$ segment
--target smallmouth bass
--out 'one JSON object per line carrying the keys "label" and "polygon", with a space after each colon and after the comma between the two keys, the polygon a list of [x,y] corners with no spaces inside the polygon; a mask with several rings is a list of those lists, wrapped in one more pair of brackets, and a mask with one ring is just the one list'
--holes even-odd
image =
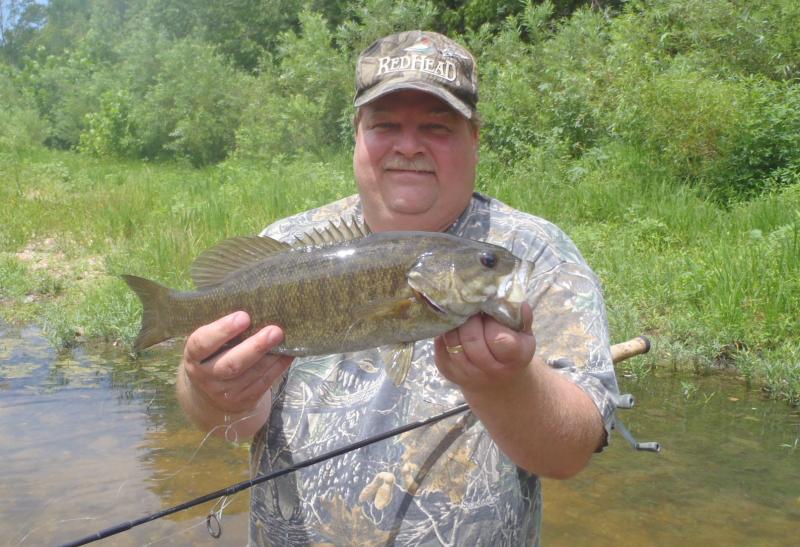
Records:
{"label": "smallmouth bass", "polygon": [[187,335],[199,327],[240,309],[250,314],[251,326],[241,337],[249,336],[270,323],[282,327],[286,339],[273,353],[301,356],[351,352],[385,345],[396,345],[397,354],[386,372],[400,385],[410,365],[414,341],[434,337],[463,324],[469,317],[482,311],[512,329],[521,330],[525,280],[533,265],[501,247],[443,233],[423,232],[390,232],[370,233],[364,225],[343,222],[299,237],[294,245],[263,237],[236,237],[222,242],[201,254],[189,270],[198,290],[179,292],[138,276],[125,275],[121,277],[139,297],[143,306],[141,330],[134,343],[134,350],[141,350],[173,337]]}

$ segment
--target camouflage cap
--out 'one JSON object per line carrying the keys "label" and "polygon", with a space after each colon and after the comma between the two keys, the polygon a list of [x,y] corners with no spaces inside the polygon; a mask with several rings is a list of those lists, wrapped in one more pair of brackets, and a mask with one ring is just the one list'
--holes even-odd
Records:
{"label": "camouflage cap", "polygon": [[445,36],[431,31],[412,30],[388,36],[376,41],[360,54],[356,68],[356,92],[354,104],[357,108],[388,93],[404,89],[414,89],[433,94],[446,102],[469,120],[474,116],[478,99],[476,62],[471,53],[463,47]]}

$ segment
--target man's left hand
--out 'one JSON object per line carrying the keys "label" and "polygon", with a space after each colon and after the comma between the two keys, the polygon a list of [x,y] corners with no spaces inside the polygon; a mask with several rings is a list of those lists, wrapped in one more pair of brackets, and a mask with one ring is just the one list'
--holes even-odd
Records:
{"label": "man's left hand", "polygon": [[462,325],[436,338],[435,343],[435,362],[442,375],[466,391],[501,389],[517,378],[531,364],[536,346],[535,338],[531,331],[532,313],[529,304],[523,304],[523,330],[518,332],[506,327],[492,318],[483,314],[476,315],[470,318]]}

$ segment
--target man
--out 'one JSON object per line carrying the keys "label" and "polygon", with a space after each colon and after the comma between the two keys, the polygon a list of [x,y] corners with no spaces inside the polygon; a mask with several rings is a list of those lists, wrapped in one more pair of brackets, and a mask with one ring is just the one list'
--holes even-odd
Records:
{"label": "man", "polygon": [[252,452],[253,472],[263,474],[467,402],[471,412],[353,452],[256,487],[252,491],[251,544],[401,544],[514,545],[538,543],[540,519],[539,476],[566,478],[581,470],[594,452],[603,448],[611,426],[618,392],[611,362],[605,314],[599,284],[570,240],[556,226],[473,191],[478,158],[477,79],[474,57],[458,44],[434,32],[411,31],[381,38],[361,54],[357,67],[354,169],[359,194],[275,223],[262,234],[287,241],[332,219],[354,215],[375,231],[400,230],[442,231],[503,246],[536,264],[527,284],[526,328],[519,333],[481,314],[435,340],[417,341],[409,377],[398,387],[383,372],[388,348],[296,359],[266,353],[282,341],[282,330],[271,325],[226,351],[218,350],[250,325],[247,314],[240,311],[201,328],[188,337],[178,379],[178,395],[189,417],[204,429],[218,428],[228,436],[255,436]]}

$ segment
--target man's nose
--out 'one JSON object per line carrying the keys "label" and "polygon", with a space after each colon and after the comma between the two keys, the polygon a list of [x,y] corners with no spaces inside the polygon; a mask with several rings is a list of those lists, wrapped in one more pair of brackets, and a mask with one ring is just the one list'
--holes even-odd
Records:
{"label": "man's nose", "polygon": [[403,128],[397,136],[394,148],[396,152],[410,159],[424,151],[424,146],[419,134],[415,128]]}

